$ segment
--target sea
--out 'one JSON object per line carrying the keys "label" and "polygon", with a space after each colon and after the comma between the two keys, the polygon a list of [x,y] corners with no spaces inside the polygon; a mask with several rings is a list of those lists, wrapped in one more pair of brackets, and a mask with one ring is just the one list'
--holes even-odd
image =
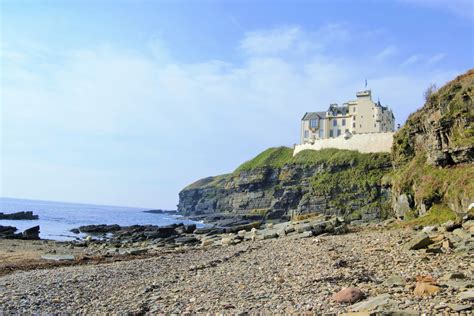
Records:
{"label": "sea", "polygon": [[17,228],[19,232],[31,227],[38,225],[40,226],[40,238],[45,239],[63,241],[74,240],[85,236],[81,234],[75,234],[69,231],[82,225],[102,224],[117,224],[121,226],[140,225],[148,225],[148,224],[161,226],[176,223],[195,224],[199,227],[205,226],[203,223],[187,220],[178,215],[166,213],[164,214],[148,213],[144,212],[148,208],[138,208],[114,206],[95,205],[20,199],[6,198],[0,198],[0,211],[7,214],[22,211],[33,211],[34,215],[39,215],[39,220],[0,220],[0,226],[13,226]]}

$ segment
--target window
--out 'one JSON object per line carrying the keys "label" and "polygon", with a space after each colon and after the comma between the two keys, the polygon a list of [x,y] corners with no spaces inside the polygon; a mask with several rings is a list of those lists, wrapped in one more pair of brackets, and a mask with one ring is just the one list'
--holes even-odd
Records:
{"label": "window", "polygon": [[318,123],[317,119],[311,119],[310,122],[310,128],[317,128],[318,124]]}
{"label": "window", "polygon": [[360,124],[360,128],[362,128],[362,124]]}
{"label": "window", "polygon": [[345,126],[346,124],[346,120],[344,119],[342,119],[342,126]]}
{"label": "window", "polygon": [[330,130],[330,135],[328,136],[333,137],[333,130]]}
{"label": "window", "polygon": [[333,120],[333,125],[334,127],[337,126],[337,120]]}
{"label": "window", "polygon": [[348,133],[349,131],[349,129],[345,129],[345,132]]}
{"label": "window", "polygon": [[324,132],[321,128],[319,131],[319,138],[323,138],[324,136]]}
{"label": "window", "polygon": [[341,135],[341,131],[339,128],[337,131],[337,136],[340,136]]}
{"label": "window", "polygon": [[356,124],[357,123],[353,122],[353,128],[356,128]]}
{"label": "window", "polygon": [[353,116],[353,120],[355,121],[356,120],[356,116]]}
{"label": "window", "polygon": [[375,122],[374,127],[377,127],[376,123]]}
{"label": "window", "polygon": [[306,130],[304,132],[304,138],[308,138],[309,136],[309,132],[310,131]]}
{"label": "window", "polygon": [[354,113],[355,111],[356,113],[356,107],[355,106],[352,108]]}

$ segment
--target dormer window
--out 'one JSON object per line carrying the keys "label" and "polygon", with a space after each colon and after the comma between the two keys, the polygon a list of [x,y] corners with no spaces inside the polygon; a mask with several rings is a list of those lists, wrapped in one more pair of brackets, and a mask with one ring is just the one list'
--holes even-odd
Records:
{"label": "dormer window", "polygon": [[318,120],[316,119],[311,119],[310,122],[310,128],[315,129],[318,127]]}

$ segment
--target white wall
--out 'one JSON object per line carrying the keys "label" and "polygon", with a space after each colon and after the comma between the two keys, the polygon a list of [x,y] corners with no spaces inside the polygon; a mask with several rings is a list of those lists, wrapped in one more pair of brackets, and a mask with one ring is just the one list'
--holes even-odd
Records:
{"label": "white wall", "polygon": [[342,135],[341,137],[324,139],[315,140],[314,144],[303,144],[295,146],[293,155],[295,155],[299,152],[306,149],[317,150],[328,148],[332,148],[352,150],[357,150],[362,153],[381,152],[390,152],[392,146],[394,133],[390,132],[386,133],[375,133],[355,134],[347,140]]}

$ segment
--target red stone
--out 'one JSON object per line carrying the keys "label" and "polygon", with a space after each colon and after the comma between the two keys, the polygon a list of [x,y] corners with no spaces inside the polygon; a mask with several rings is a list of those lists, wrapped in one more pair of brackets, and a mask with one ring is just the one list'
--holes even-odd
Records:
{"label": "red stone", "polygon": [[354,288],[350,287],[352,288],[345,288],[333,295],[331,299],[339,303],[353,303],[358,301],[364,298],[365,294],[358,288]]}

